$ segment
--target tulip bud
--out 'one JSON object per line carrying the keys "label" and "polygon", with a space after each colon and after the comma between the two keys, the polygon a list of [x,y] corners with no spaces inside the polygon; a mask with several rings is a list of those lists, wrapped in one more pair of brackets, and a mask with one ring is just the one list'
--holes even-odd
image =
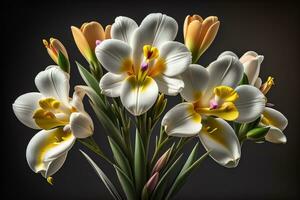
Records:
{"label": "tulip bud", "polygon": [[200,15],[194,15],[192,16],[188,15],[185,20],[183,34],[184,32],[184,39],[186,47],[192,52],[193,62],[194,64],[199,59],[202,54],[206,51],[213,41],[218,31],[220,23],[217,17],[213,16],[207,17],[207,18],[203,20]]}
{"label": "tulip bud", "polygon": [[260,66],[264,58],[264,56],[260,55],[253,51],[248,51],[240,58],[240,62],[242,63],[244,67],[244,71],[247,76],[248,80],[250,85],[255,85],[256,82],[258,78],[260,71]]}
{"label": "tulip bud", "polygon": [[156,172],[156,173],[151,176],[151,177],[147,182],[144,187],[146,188],[148,194],[151,194],[152,192],[155,188],[158,182],[159,178],[159,172]]}
{"label": "tulip bud", "polygon": [[154,172],[159,172],[167,163],[170,157],[171,153],[171,148],[169,148],[157,161],[154,167],[153,166],[152,174],[156,173]]}
{"label": "tulip bud", "polygon": [[45,46],[49,55],[56,64],[60,64],[58,62],[59,52],[61,52],[64,56],[67,60],[68,59],[68,55],[66,50],[64,46],[59,40],[54,38],[50,38],[49,42],[49,44],[47,40],[43,39],[43,43]]}

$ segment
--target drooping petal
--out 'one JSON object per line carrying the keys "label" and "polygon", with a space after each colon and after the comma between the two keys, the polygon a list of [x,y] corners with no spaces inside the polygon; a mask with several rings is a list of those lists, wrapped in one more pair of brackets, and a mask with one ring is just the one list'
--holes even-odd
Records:
{"label": "drooping petal", "polygon": [[73,145],[75,141],[75,137],[69,132],[64,132],[62,128],[57,128],[50,130],[43,130],[37,133],[30,141],[27,147],[26,152],[26,158],[30,168],[35,172],[40,173],[46,177],[53,175],[62,165],[65,159],[67,153]]}
{"label": "drooping petal", "polygon": [[120,16],[116,18],[114,24],[112,25],[111,34],[113,39],[116,39],[121,40],[129,44],[130,44],[131,39],[134,31],[138,28],[138,26],[136,22],[130,18],[122,16]]}
{"label": "drooping petal", "polygon": [[76,138],[85,138],[90,136],[93,134],[94,128],[93,122],[91,118],[87,113],[75,112],[71,114],[70,119],[70,129],[73,134]]}
{"label": "drooping petal", "polygon": [[266,107],[265,108],[263,112],[263,120],[264,124],[268,126],[269,125],[276,127],[283,131],[287,126],[288,125],[288,121],[286,117],[280,112],[272,108]]}
{"label": "drooping petal", "polygon": [[184,87],[184,82],[178,77],[168,77],[163,75],[159,75],[155,77],[154,78],[158,86],[160,92],[164,94],[172,96],[176,96],[179,92],[181,92]]}
{"label": "drooping petal", "polygon": [[125,72],[131,69],[132,65],[131,56],[131,51],[132,51],[129,45],[122,41],[114,39],[110,39],[103,41],[101,44],[96,47],[96,54],[97,58],[103,66],[108,71],[116,74],[120,74]]}
{"label": "drooping petal", "polygon": [[268,132],[265,137],[265,140],[270,142],[273,143],[279,144],[283,144],[287,142],[287,139],[283,132],[279,128],[272,126],[270,126],[270,128]]}
{"label": "drooping petal", "polygon": [[221,165],[229,168],[236,167],[239,161],[241,153],[241,149],[240,144],[235,132],[232,128],[225,120],[218,118],[212,118],[210,117],[202,121],[203,127],[199,135],[200,140],[207,151],[210,151],[211,158]]}
{"label": "drooping petal", "polygon": [[187,68],[191,63],[191,59],[192,59],[190,51],[186,48],[184,44],[178,42],[172,41],[168,41],[170,42],[166,42],[161,46],[160,51],[160,56],[165,62],[165,69],[161,72],[167,76],[175,76],[180,74],[186,70]]}
{"label": "drooping petal", "polygon": [[182,137],[190,137],[195,135],[199,133],[202,127],[201,122],[201,117],[198,113],[194,111],[194,107],[193,104],[189,103],[180,103],[167,112],[162,120],[162,125],[169,136]]}
{"label": "drooping petal", "polygon": [[61,101],[67,105],[69,101],[69,92],[70,88],[69,81],[69,75],[62,70],[57,66],[49,66],[43,71],[42,71],[36,76],[35,81],[36,86],[41,93],[46,97],[52,97],[56,99],[57,100]]}
{"label": "drooping petal", "polygon": [[240,59],[244,67],[244,71],[247,76],[249,83],[249,84],[254,85],[259,75],[260,71],[260,66],[264,58],[265,57],[257,54],[258,53],[251,51],[247,51]]}
{"label": "drooping petal", "polygon": [[19,121],[23,123],[25,125],[31,128],[36,129],[40,129],[35,122],[33,118],[33,115],[35,111],[39,106],[39,100],[43,98],[43,95],[40,93],[34,92],[30,92],[32,93],[27,93],[20,96],[16,99],[12,106],[15,114]]}
{"label": "drooping petal", "polygon": [[100,83],[101,92],[105,95],[111,97],[119,97],[121,93],[122,85],[127,76],[126,74],[115,74],[108,72],[101,78]]}
{"label": "drooping petal", "polygon": [[134,115],[137,116],[142,114],[149,110],[155,102],[157,98],[158,94],[158,87],[156,83],[152,78],[147,76],[143,81],[138,81],[136,80],[136,76],[132,76],[128,77],[124,82],[121,92],[121,99],[122,103],[127,110]]}
{"label": "drooping petal", "polygon": [[143,50],[143,45],[150,45],[159,48],[164,42],[169,41],[173,41],[177,34],[178,29],[178,25],[176,21],[172,18],[166,15],[159,13],[153,13],[145,17],[138,29],[136,29],[133,35],[132,41],[131,45],[133,49],[133,55],[135,63],[133,64],[136,66],[140,66],[142,60]]}
{"label": "drooping petal", "polygon": [[195,64],[191,64],[187,69],[181,76],[184,82],[185,86],[181,92],[181,95],[186,101],[191,102],[198,100],[206,89],[209,78],[209,74],[207,70],[203,67],[200,65]]}
{"label": "drooping petal", "polygon": [[210,76],[205,96],[203,101],[208,102],[211,98],[212,97],[214,88],[218,86],[228,86],[232,88],[235,88],[239,83],[243,76],[243,66],[241,62],[236,58],[234,56],[228,55],[223,55],[215,61],[210,64],[207,68],[207,72],[208,71]]}
{"label": "drooping petal", "polygon": [[238,110],[239,114],[238,118],[236,120],[237,122],[244,123],[248,123],[253,121],[259,117],[262,113],[264,111],[265,107],[266,100],[264,95],[262,94],[260,90],[253,86],[247,85],[243,85],[239,86],[235,89],[238,94],[239,97],[234,103]]}

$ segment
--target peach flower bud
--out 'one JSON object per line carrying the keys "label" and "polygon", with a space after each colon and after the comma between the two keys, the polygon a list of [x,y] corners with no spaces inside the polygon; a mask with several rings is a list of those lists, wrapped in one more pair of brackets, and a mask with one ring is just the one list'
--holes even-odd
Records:
{"label": "peach flower bud", "polygon": [[171,149],[168,149],[158,160],[153,168],[152,173],[153,175],[155,172],[159,172],[167,163],[171,154]]}
{"label": "peach flower bud", "polygon": [[59,40],[54,38],[50,38],[49,41],[49,43],[47,40],[43,39],[43,43],[45,46],[49,55],[56,64],[58,64],[58,60],[59,52],[60,52],[64,55],[66,59],[68,59],[68,55],[66,50],[64,46]]}
{"label": "peach flower bud", "polygon": [[159,174],[157,171],[156,173],[151,176],[151,177],[147,182],[145,186],[146,187],[149,194],[153,191],[157,184],[159,179]]}

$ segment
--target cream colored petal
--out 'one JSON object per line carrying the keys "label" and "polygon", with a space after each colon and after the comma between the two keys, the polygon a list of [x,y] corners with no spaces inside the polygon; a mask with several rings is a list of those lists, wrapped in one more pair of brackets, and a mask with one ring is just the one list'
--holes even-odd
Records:
{"label": "cream colored petal", "polygon": [[76,138],[85,138],[90,136],[93,134],[94,128],[93,122],[91,118],[87,113],[75,112],[71,114],[70,119],[70,129],[73,134]]}
{"label": "cream colored petal", "polygon": [[125,81],[122,88],[121,93],[121,99],[122,103],[127,110],[131,113],[136,116],[138,116],[144,113],[150,109],[152,107],[156,100],[158,95],[158,87],[155,81],[150,77],[146,77],[144,81],[137,81],[135,76],[129,76]]}
{"label": "cream colored petal", "polygon": [[[201,52],[200,56],[207,50],[214,40],[217,34],[219,29],[220,23],[218,20],[217,22],[216,22],[212,25],[211,25],[207,31],[207,33],[205,35],[201,44],[200,51]],[[204,24],[203,27],[204,29]]]}
{"label": "cream colored petal", "polygon": [[101,92],[105,95],[111,97],[119,97],[121,93],[122,85],[127,76],[126,74],[115,74],[108,72],[101,78],[100,83]]}
{"label": "cream colored petal", "polygon": [[167,112],[162,120],[161,124],[164,128],[166,132],[169,136],[180,137],[189,137],[194,136],[199,133],[202,127],[201,120],[201,116],[197,113],[194,110],[193,104],[189,103],[180,103]]}
{"label": "cream colored petal", "polygon": [[130,44],[133,33],[138,27],[137,23],[135,21],[130,18],[122,16],[120,16],[116,18],[114,24],[112,25],[111,34],[113,39],[118,39]]}
{"label": "cream colored petal", "polygon": [[103,41],[105,38],[105,33],[103,28],[102,25],[97,22],[93,21],[93,22],[86,23],[82,28],[82,32],[88,43],[91,50],[94,51],[94,50],[96,46],[96,41],[98,40]]}
{"label": "cream colored petal", "polygon": [[65,159],[67,153],[73,145],[75,141],[75,137],[69,133],[63,132],[62,128],[57,128],[50,130],[43,130],[37,133],[30,141],[27,147],[26,152],[26,158],[30,168],[36,173],[40,173],[46,177],[53,175],[62,166]]}
{"label": "cream colored petal", "polygon": [[195,64],[191,64],[188,68],[181,76],[184,82],[185,86],[181,92],[181,96],[187,101],[189,102],[193,102],[199,99],[205,90],[206,89],[209,78],[209,74],[207,70],[203,67],[200,65]]}
{"label": "cream colored petal", "polygon": [[167,42],[166,42],[161,46],[160,51],[160,55],[159,55],[165,62],[165,68],[162,73],[167,76],[176,76],[184,72],[191,63],[191,58],[192,60],[191,54],[187,48],[182,44],[178,42],[171,41]]}
{"label": "cream colored petal", "polygon": [[40,93],[34,92],[30,92],[32,93],[27,93],[20,96],[16,99],[12,106],[15,114],[19,121],[23,123],[25,125],[31,128],[36,129],[40,129],[35,122],[33,118],[33,115],[35,111],[39,106],[39,100],[43,98],[43,95]]}
{"label": "cream colored petal", "polygon": [[[244,54],[240,59],[244,67],[244,71],[247,76],[249,83],[249,84],[254,85],[259,75],[260,71],[260,66],[264,58],[263,56],[255,54],[257,53],[254,52],[248,52]],[[257,56],[254,57],[253,55],[257,55]]]}
{"label": "cream colored petal", "polygon": [[288,123],[288,119],[280,112],[272,108],[266,107],[265,108],[263,112],[263,117],[267,119],[269,123],[265,125],[270,125],[274,126],[278,128],[282,131],[287,127]]}
{"label": "cream colored petal", "polygon": [[265,105],[266,101],[265,97],[261,92],[260,90],[253,86],[247,85],[240,85],[242,86],[238,86],[235,90],[238,94],[239,97],[234,103],[238,110],[239,114],[238,119],[237,117],[236,121],[242,123],[247,123],[251,122],[255,120],[261,115],[265,108]]}
{"label": "cream colored petal", "polygon": [[172,96],[176,96],[184,87],[184,82],[180,79],[182,78],[176,77],[168,77],[163,75],[159,75],[155,77],[154,78],[158,86],[160,92],[164,94]]}
{"label": "cream colored petal", "polygon": [[201,16],[197,15],[193,15],[193,16],[188,15],[185,19],[184,24],[183,30],[184,38],[186,38],[187,33],[189,25],[192,21],[199,21],[201,24],[203,20]]}
{"label": "cream colored petal", "polygon": [[122,41],[114,39],[109,39],[104,41],[101,44],[96,47],[96,55],[98,59],[104,68],[110,72],[117,74],[120,74],[132,69],[131,54],[132,51],[129,45]]}
{"label": "cream colored petal", "polygon": [[69,75],[62,70],[57,66],[49,66],[43,71],[42,71],[36,76],[35,81],[36,86],[41,93],[46,97],[52,97],[67,104],[68,104],[69,100],[69,92],[70,88],[69,81]]}
{"label": "cream colored petal", "polygon": [[211,158],[221,165],[230,168],[237,166],[241,155],[241,147],[238,139],[235,132],[232,128],[225,120],[218,118],[210,118],[202,121],[203,126],[201,131],[199,135],[200,140],[207,151],[209,151]]}
{"label": "cream colored petal", "polygon": [[262,83],[262,79],[259,77],[258,77],[254,84],[255,87],[259,89],[261,87]]}
{"label": "cream colored petal", "polygon": [[268,132],[265,137],[265,140],[272,143],[281,144],[285,144],[287,141],[287,139],[283,132],[280,129],[273,126],[270,126],[270,128]]}

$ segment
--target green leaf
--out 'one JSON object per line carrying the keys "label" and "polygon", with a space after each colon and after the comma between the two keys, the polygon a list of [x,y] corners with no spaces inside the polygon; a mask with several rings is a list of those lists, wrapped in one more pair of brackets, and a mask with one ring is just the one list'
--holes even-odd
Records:
{"label": "green leaf", "polygon": [[152,194],[151,199],[154,200],[162,199],[163,196],[165,191],[166,183],[172,175],[176,174],[176,172],[177,166],[181,163],[178,161],[180,161],[183,154],[181,154],[167,170],[162,177],[155,188]]}
{"label": "green leaf", "polygon": [[70,65],[69,61],[64,55],[61,51],[59,51],[58,56],[58,64],[62,70],[68,73],[70,73]]}
{"label": "green leaf", "polygon": [[252,140],[259,140],[263,138],[264,138],[268,131],[269,131],[270,127],[257,127],[259,128],[255,128],[249,131],[248,131],[246,135],[247,139]]}
{"label": "green leaf", "polygon": [[80,151],[84,156],[92,167],[93,167],[97,174],[100,178],[115,200],[122,200],[121,195],[120,197],[119,193],[116,188],[110,180],[105,174],[97,165],[88,155],[81,150]]}
{"label": "green leaf", "polygon": [[243,77],[239,84],[240,85],[248,85],[249,83],[247,75],[244,73]]}
{"label": "green leaf", "polygon": [[141,191],[146,182],[147,173],[146,172],[146,160],[145,151],[142,139],[137,129],[136,131],[135,145],[134,160],[134,173],[137,195],[140,196]]}
{"label": "green leaf", "polygon": [[125,155],[117,144],[108,136],[108,138],[112,152],[113,152],[114,158],[119,167],[125,172],[128,177],[132,179],[132,174],[130,166],[126,156]]}
{"label": "green leaf", "polygon": [[99,95],[101,95],[101,91],[99,85],[99,83],[90,72],[83,67],[80,63],[76,62],[76,64],[80,73],[81,76],[85,83],[89,86]]}
{"label": "green leaf", "polygon": [[179,175],[180,175],[192,165],[196,159],[198,148],[199,150],[199,142],[197,142],[197,143],[194,147],[188,158],[185,163],[181,170],[181,171]]}
{"label": "green leaf", "polygon": [[194,169],[196,169],[209,154],[211,152],[207,152],[204,154],[198,159],[190,166],[186,169],[181,171],[180,173],[175,180],[166,197],[165,200],[167,200],[174,196],[180,189],[184,184],[187,179],[187,178],[191,173]]}
{"label": "green leaf", "polygon": [[136,197],[136,193],[133,182],[130,179],[118,166],[114,165],[114,167],[116,171],[119,181],[126,196],[128,200],[133,200],[137,199]]}

